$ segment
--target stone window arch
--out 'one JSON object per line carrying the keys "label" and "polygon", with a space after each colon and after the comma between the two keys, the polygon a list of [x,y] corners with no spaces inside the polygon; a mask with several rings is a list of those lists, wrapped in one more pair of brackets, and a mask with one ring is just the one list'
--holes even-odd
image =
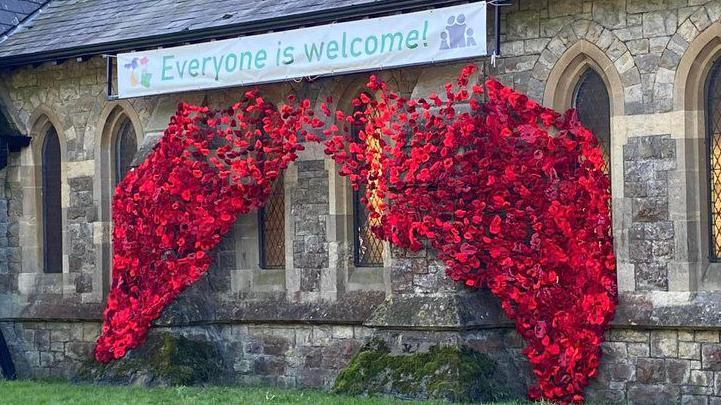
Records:
{"label": "stone window arch", "polygon": [[582,74],[579,79],[572,98],[573,106],[576,109],[580,119],[584,124],[588,128],[593,132],[598,140],[603,152],[606,163],[606,169],[609,174],[611,165],[610,154],[611,153],[610,146],[611,140],[610,136],[611,126],[610,118],[611,114],[609,94],[606,85],[601,76],[595,69],[589,66]]}
{"label": "stone window arch", "polygon": [[101,128],[96,139],[95,160],[94,198],[99,210],[99,221],[96,226],[97,232],[101,234],[96,243],[96,266],[102,278],[103,290],[106,294],[110,286],[112,263],[112,198],[118,184],[132,167],[139,145],[142,145],[145,136],[138,114],[126,100],[107,104],[100,116],[98,128]]}
{"label": "stone window arch", "polygon": [[138,115],[128,102],[120,102],[116,104],[109,104],[101,115],[101,127],[100,138],[96,145],[96,159],[100,159],[96,167],[96,177],[100,199],[100,217],[103,222],[110,222],[112,217],[111,208],[111,203],[115,188],[131,168],[139,146],[143,143],[144,133]]}
{"label": "stone window arch", "polygon": [[272,269],[285,269],[286,265],[285,238],[285,190],[283,178],[281,177],[276,180],[273,190],[266,204],[259,210],[258,217],[259,245],[259,264],[261,269],[271,270]]}
{"label": "stone window arch", "polygon": [[[549,73],[544,92],[543,104],[561,113],[571,108],[577,108],[579,116],[586,126],[595,133],[607,154],[608,172],[611,178],[613,231],[618,271],[619,288],[623,290],[635,290],[634,265],[626,263],[630,254],[627,225],[632,220],[624,198],[623,134],[614,124],[614,119],[623,117],[625,113],[625,98],[623,82],[615,65],[604,52],[594,44],[582,38],[566,49]],[[603,105],[601,114],[597,113],[598,105],[594,106],[594,98],[599,94],[607,102]]]}
{"label": "stone window arch", "polygon": [[721,23],[714,23],[696,37],[691,43],[679,62],[674,81],[674,114],[683,113],[672,127],[671,136],[679,140],[676,144],[676,155],[680,158],[678,180],[685,188],[676,193],[677,197],[669,199],[669,211],[681,214],[673,224],[678,246],[681,240],[683,248],[677,249],[674,260],[679,264],[674,264],[680,290],[721,290],[721,262],[718,257],[721,252],[716,242],[718,219],[713,218],[719,214],[712,192],[716,186],[712,169],[717,153],[714,149],[718,130],[717,126],[718,118],[713,115],[718,106],[718,87],[721,52]]}
{"label": "stone window arch", "polygon": [[56,129],[50,125],[44,137],[41,154],[42,158],[41,168],[42,176],[41,186],[42,222],[43,269],[45,273],[63,273],[63,228],[61,199],[62,193],[61,189],[62,179],[62,163],[60,143]]}
{"label": "stone window arch", "polygon": [[611,175],[612,184],[622,187],[621,170],[615,172],[611,169],[614,163],[622,164],[622,152],[614,153],[616,141],[612,134],[612,118],[624,115],[624,92],[621,78],[615,66],[605,53],[593,44],[585,40],[580,40],[566,50],[555,65],[549,75],[544,94],[544,104],[561,112],[571,108],[576,108],[582,121],[597,136],[609,164],[608,170]]}
{"label": "stone window arch", "polygon": [[137,137],[134,126],[128,117],[124,116],[121,121],[113,144],[113,172],[114,187],[118,185],[129,171],[134,158],[137,152]]}
{"label": "stone window arch", "polygon": [[64,283],[66,273],[69,271],[65,251],[67,194],[66,143],[62,121],[47,107],[39,106],[29,119],[28,132],[32,138],[31,147],[21,151],[17,179],[22,191],[22,206],[17,208],[21,214],[18,218],[19,236],[21,252],[21,272],[18,276],[18,287],[21,293],[26,294],[61,293],[63,288],[68,287]]}
{"label": "stone window arch", "polygon": [[[384,243],[372,231],[375,219],[371,218],[369,211],[365,202],[366,194],[366,187],[362,186],[359,190],[354,190],[352,195],[353,209],[353,262],[356,267],[384,267]],[[355,140],[360,141],[363,128],[361,124],[351,126],[351,135]],[[354,107],[354,114],[358,114],[362,113],[362,107]],[[367,139],[366,142],[373,142]]]}
{"label": "stone window arch", "polygon": [[709,237],[708,255],[711,262],[717,263],[721,262],[721,59],[717,59],[712,66],[705,88],[705,102],[704,109],[706,118],[705,127],[705,160],[707,171],[706,185],[707,199],[707,206]]}
{"label": "stone window arch", "polygon": [[[393,265],[393,257],[390,246],[387,242],[382,242],[382,262],[375,266],[367,266],[359,265],[356,252],[356,236],[358,219],[364,216],[355,209],[363,205],[361,200],[364,193],[355,192],[348,177],[339,175],[340,165],[331,158],[324,154],[321,147],[313,154],[323,160],[328,177],[328,190],[329,212],[327,235],[329,254],[329,272],[332,284],[337,286],[337,294],[352,291],[391,291],[390,270]],[[367,76],[357,75],[344,78],[318,96],[317,100],[326,100],[331,95],[333,101],[329,106],[331,110],[343,111],[347,114],[353,113],[355,108],[353,100],[366,90]],[[335,121],[342,131],[354,131],[351,125],[344,121]],[[393,81],[384,76],[385,81],[393,86]]]}
{"label": "stone window arch", "polygon": [[[622,80],[614,64],[602,50],[587,40],[579,40],[567,49],[558,60],[549,74],[545,89],[543,104],[562,113],[570,108],[576,108],[582,121],[598,138],[608,163],[608,171],[611,177],[612,190],[623,190],[623,158],[621,134],[614,134],[613,122],[615,117],[621,117],[625,115],[624,89]],[[620,170],[612,170],[614,165]]]}

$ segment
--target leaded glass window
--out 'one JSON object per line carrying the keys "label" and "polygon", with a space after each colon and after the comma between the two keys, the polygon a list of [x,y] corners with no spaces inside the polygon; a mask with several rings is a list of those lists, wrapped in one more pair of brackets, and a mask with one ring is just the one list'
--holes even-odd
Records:
{"label": "leaded glass window", "polygon": [[601,76],[592,68],[588,68],[580,78],[574,97],[574,106],[578,113],[580,119],[586,127],[592,131],[597,138],[602,149],[606,164],[605,171],[610,174],[610,101],[607,88]]}
{"label": "leaded glass window", "polygon": [[709,256],[711,262],[721,262],[721,62],[717,61],[711,71],[707,85],[706,112],[707,127],[706,134],[706,156],[708,176],[709,220],[710,251]]}
{"label": "leaded glass window", "polygon": [[282,177],[277,179],[272,192],[266,204],[259,212],[260,267],[263,269],[281,269],[285,268],[285,200],[284,185]]}
{"label": "leaded glass window", "polygon": [[42,195],[43,221],[42,225],[43,233],[43,264],[45,273],[62,273],[62,220],[61,197],[61,150],[58,136],[55,128],[50,128],[44,139],[42,149]]}
{"label": "leaded glass window", "polygon": [[125,118],[120,126],[114,142],[114,155],[115,163],[114,184],[117,185],[123,179],[130,169],[130,166],[137,151],[137,144],[135,131],[131,121]]}
{"label": "leaded glass window", "polygon": [[[372,231],[373,225],[378,225],[379,219],[370,217],[370,213],[366,205],[363,201],[367,190],[366,186],[362,186],[359,190],[353,192],[353,217],[354,239],[354,265],[357,267],[383,267],[383,241],[378,238]],[[359,140],[362,125],[354,125],[352,128],[352,135],[354,139]],[[367,139],[366,142],[375,142],[371,139]]]}

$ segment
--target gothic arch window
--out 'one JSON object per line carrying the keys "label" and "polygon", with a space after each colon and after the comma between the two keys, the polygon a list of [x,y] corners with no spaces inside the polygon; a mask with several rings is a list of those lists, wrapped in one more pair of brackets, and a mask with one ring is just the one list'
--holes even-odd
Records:
{"label": "gothic arch window", "polygon": [[715,62],[709,74],[707,85],[705,105],[706,117],[706,150],[708,199],[710,248],[709,257],[711,262],[721,262],[721,59]]}
{"label": "gothic arch window", "polygon": [[[372,227],[377,220],[370,217],[369,211],[365,203],[366,187],[362,186],[359,190],[354,190],[352,195],[353,215],[353,258],[355,267],[382,267],[384,264],[383,258],[384,248],[383,241],[378,238],[372,231]],[[361,125],[354,125],[351,129],[353,139],[360,140]],[[365,142],[372,142],[369,139]],[[356,108],[356,113],[360,110]]]}
{"label": "gothic arch window", "polygon": [[606,162],[606,172],[610,173],[611,164],[610,159],[610,147],[611,143],[610,134],[610,123],[611,111],[609,95],[606,85],[602,78],[594,69],[589,67],[582,74],[576,87],[573,97],[573,106],[577,110],[579,117],[583,124],[595,134],[603,151],[604,158]]}
{"label": "gothic arch window", "polygon": [[259,212],[259,247],[260,267],[263,269],[284,269],[286,265],[285,262],[285,198],[283,177],[279,177],[276,181],[271,195],[265,206]]}
{"label": "gothic arch window", "polygon": [[130,119],[124,117],[120,124],[112,146],[113,148],[114,170],[113,176],[114,186],[118,184],[123,179],[130,169],[130,166],[137,151],[137,138],[134,127]]}
{"label": "gothic arch window", "polygon": [[43,253],[43,268],[46,273],[62,273],[63,254],[62,229],[61,186],[61,151],[59,139],[55,128],[50,127],[44,137],[42,148],[42,199]]}

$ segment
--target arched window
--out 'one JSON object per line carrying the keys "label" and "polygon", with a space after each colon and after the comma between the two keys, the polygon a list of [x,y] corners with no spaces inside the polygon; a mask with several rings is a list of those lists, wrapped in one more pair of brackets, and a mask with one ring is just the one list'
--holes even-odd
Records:
{"label": "arched window", "polygon": [[42,206],[43,220],[42,224],[43,234],[43,268],[46,273],[62,273],[63,258],[61,193],[61,151],[59,139],[56,130],[51,127],[45,135],[42,147]]}
{"label": "arched window", "polygon": [[[357,267],[383,267],[383,243],[372,231],[373,221],[379,220],[370,218],[369,211],[366,205],[363,201],[366,194],[366,187],[362,186],[359,190],[353,192],[353,219],[354,241],[354,265]],[[351,128],[353,138],[360,141],[360,132],[362,129],[362,125],[355,125]],[[373,142],[367,139],[366,142]],[[356,109],[356,113],[360,110]]]}
{"label": "arched window", "polygon": [[706,100],[706,160],[707,164],[709,223],[710,248],[709,257],[711,262],[721,262],[721,59],[712,67],[707,83]]}
{"label": "arched window", "polygon": [[263,269],[285,269],[285,202],[284,183],[282,177],[277,179],[270,197],[266,204],[259,212],[259,227],[260,267]]}
{"label": "arched window", "polygon": [[594,133],[598,140],[603,152],[606,163],[606,172],[610,174],[610,169],[611,165],[610,158],[610,102],[608,90],[601,76],[593,68],[588,68],[581,77],[576,88],[573,99],[574,107],[577,110],[579,117],[586,127]]}
{"label": "arched window", "polygon": [[125,118],[120,125],[114,141],[113,149],[114,167],[114,185],[117,185],[123,179],[130,169],[130,166],[137,151],[137,140],[135,130],[132,123],[129,119]]}

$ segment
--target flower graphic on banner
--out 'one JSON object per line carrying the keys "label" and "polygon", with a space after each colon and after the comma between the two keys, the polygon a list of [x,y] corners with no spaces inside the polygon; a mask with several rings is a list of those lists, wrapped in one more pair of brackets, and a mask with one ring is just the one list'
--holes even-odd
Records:
{"label": "flower graphic on banner", "polygon": [[[132,87],[137,87],[139,84],[146,88],[150,88],[150,81],[152,77],[152,74],[148,72],[149,58],[147,56],[140,58],[133,58],[131,62],[123,65],[125,69],[131,70],[130,83]],[[139,73],[135,70],[139,68],[142,70]]]}

